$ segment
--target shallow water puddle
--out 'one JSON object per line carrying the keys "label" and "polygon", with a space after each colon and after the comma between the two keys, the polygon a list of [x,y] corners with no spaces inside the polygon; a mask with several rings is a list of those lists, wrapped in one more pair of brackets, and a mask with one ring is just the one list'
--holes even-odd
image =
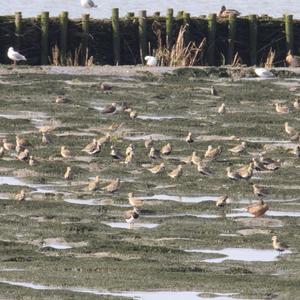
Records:
{"label": "shallow water puddle", "polygon": [[152,115],[138,115],[137,118],[143,120],[158,120],[156,121],[164,120],[181,119],[185,119],[187,118],[183,116],[169,115],[162,116]]}
{"label": "shallow water puddle", "polygon": [[144,140],[152,138],[154,141],[157,140],[163,140],[161,141],[168,140],[176,140],[176,137],[172,136],[170,136],[159,134],[150,134],[146,135],[140,135],[130,136],[124,137],[125,140],[134,141]]}
{"label": "shallow water puddle", "polygon": [[[266,250],[247,248],[226,248],[221,250],[197,249],[186,250],[186,252],[195,253],[202,253],[219,254],[224,255],[224,257],[218,258],[207,259],[203,260],[204,262],[215,263],[220,263],[226,260],[236,260],[252,262],[253,261],[261,261],[265,262],[276,261],[279,255],[281,256],[277,251],[273,250]],[[285,251],[283,254],[291,253],[291,251]]]}
{"label": "shallow water puddle", "polygon": [[48,286],[40,284],[35,284],[31,282],[19,282],[3,280],[0,280],[0,283],[16,286],[24,287],[33,289],[38,290],[61,290],[82,293],[97,295],[107,296],[130,297],[137,300],[180,300],[184,299],[191,300],[199,300],[210,299],[225,300],[234,299],[238,300],[239,299],[230,297],[234,294],[227,294],[215,293],[209,294],[209,298],[199,296],[199,292],[175,291],[139,291],[111,292],[104,290],[100,290],[91,288],[75,287],[68,287]]}
{"label": "shallow water puddle", "polygon": [[157,194],[157,195],[141,197],[139,198],[146,200],[161,200],[176,201],[186,203],[196,203],[208,201],[214,201],[220,197],[216,196],[175,196],[163,194]]}
{"label": "shallow water puddle", "polygon": [[24,182],[23,182],[17,178],[16,177],[4,176],[0,176],[0,185],[4,184],[11,185],[16,185],[14,186],[20,185],[20,186],[24,185]]}
{"label": "shallow water puddle", "polygon": [[49,247],[54,249],[61,250],[69,249],[73,248],[73,247],[67,244],[61,243],[57,241],[58,242],[53,242],[44,244],[42,247],[42,248]]}
{"label": "shallow water puddle", "polygon": [[106,201],[105,201],[97,199],[86,199],[88,200],[80,199],[64,199],[64,202],[71,203],[69,204],[86,205],[94,206],[99,205],[109,205],[111,204]]}
{"label": "shallow water puddle", "polygon": [[[133,229],[144,228],[152,229],[157,227],[161,224],[151,223],[135,223],[134,222]],[[109,226],[113,228],[117,228],[128,229],[128,224],[125,222],[101,222],[104,224]]]}

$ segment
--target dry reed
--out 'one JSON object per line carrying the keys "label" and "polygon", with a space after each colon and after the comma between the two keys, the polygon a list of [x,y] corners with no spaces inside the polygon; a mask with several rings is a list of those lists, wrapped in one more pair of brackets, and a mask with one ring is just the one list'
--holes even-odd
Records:
{"label": "dry reed", "polygon": [[154,26],[153,30],[157,37],[158,47],[155,52],[155,55],[159,61],[159,65],[164,66],[190,66],[199,65],[199,62],[203,55],[205,50],[206,38],[202,39],[198,46],[195,42],[189,42],[188,45],[185,45],[185,38],[186,26],[181,26],[175,43],[169,50],[162,42],[161,33],[161,29]]}

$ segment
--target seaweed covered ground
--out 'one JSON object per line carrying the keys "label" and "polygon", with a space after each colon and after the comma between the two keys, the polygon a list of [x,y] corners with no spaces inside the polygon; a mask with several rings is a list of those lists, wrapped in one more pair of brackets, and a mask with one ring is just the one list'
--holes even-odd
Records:
{"label": "seaweed covered ground", "polygon": [[[268,80],[253,78],[228,77],[226,71],[181,69],[166,73],[138,72],[129,76],[104,74],[82,75],[22,68],[18,71],[7,68],[0,72],[0,138],[15,143],[16,134],[26,138],[32,145],[28,150],[39,163],[33,166],[16,159],[14,151],[6,151],[0,161],[0,299],[133,299],[166,299],[164,292],[171,291],[172,299],[180,292],[178,299],[199,299],[209,297],[220,299],[299,299],[300,266],[299,261],[300,237],[299,233],[300,201],[300,159],[291,152],[299,142],[291,141],[284,129],[285,122],[299,130],[300,110],[292,110],[287,115],[275,112],[275,102],[285,103],[290,107],[300,92],[299,78],[281,76]],[[239,169],[264,151],[267,157],[280,161],[280,168],[275,171],[255,171],[250,180],[231,181],[226,175],[226,168]],[[200,174],[194,166],[181,162],[194,151],[202,158],[209,145],[222,147],[223,151],[217,159],[207,163],[211,173],[208,177]],[[252,191],[252,183],[267,187],[270,193],[264,198],[270,208],[264,217],[254,218],[244,209],[257,198]],[[127,196],[130,191],[144,201],[140,209],[140,217],[130,230],[123,214],[131,208]],[[143,141],[152,136],[156,150],[170,142],[173,149],[171,154],[153,161],[149,157]],[[88,183],[100,175],[100,187],[106,186],[112,179],[121,178],[120,189],[114,193],[108,193],[100,189],[93,192],[87,190]],[[101,152],[93,156],[81,151],[94,138],[99,138],[111,134],[111,141],[102,145]],[[280,255],[271,247],[273,234],[289,245],[289,250]],[[132,164],[124,164],[125,149],[131,142],[136,149]],[[39,128],[49,126],[52,143],[43,145]],[[175,180],[166,175],[181,163],[183,164],[183,175]],[[165,162],[166,171],[157,175],[150,173],[147,168]],[[139,114],[133,119],[119,108],[125,102]],[[229,203],[223,208],[216,208],[215,200],[222,195],[229,195]],[[245,141],[247,146],[243,153],[235,155],[227,150]],[[119,105],[114,114],[101,114],[102,109],[113,102]],[[71,150],[71,158],[66,159],[59,156],[62,144]],[[75,173],[73,181],[66,181],[63,176],[68,165]],[[26,202],[15,201],[15,195],[23,188],[26,194]],[[121,157],[118,161],[110,156],[111,144],[119,151]],[[99,87],[103,81],[112,85],[112,91],[104,92]],[[65,95],[69,101],[61,104],[54,103],[57,95]],[[224,102],[228,111],[220,116],[216,109]],[[192,132],[195,141],[190,146],[185,140],[188,132]],[[212,84],[217,91],[217,95],[210,94]]]}

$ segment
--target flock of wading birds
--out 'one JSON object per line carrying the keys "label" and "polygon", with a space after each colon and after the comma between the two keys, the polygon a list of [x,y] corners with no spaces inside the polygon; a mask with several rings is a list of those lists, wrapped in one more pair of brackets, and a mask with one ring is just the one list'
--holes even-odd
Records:
{"label": "flock of wading birds", "polygon": [[[229,167],[226,168],[227,177],[231,180],[236,181],[249,181],[253,175],[253,171],[275,171],[280,168],[281,164],[280,160],[274,160],[266,156],[266,152],[261,152],[258,157],[252,158],[251,162],[237,169],[233,170]],[[212,176],[209,165],[220,156],[223,150],[221,146],[213,148],[210,144],[203,157],[199,157],[194,150],[190,156],[183,159],[181,163],[173,170],[167,173],[170,178],[175,179],[183,175],[184,166],[189,165],[194,165],[199,173],[205,176]],[[16,159],[28,163],[30,167],[38,164],[38,160],[31,154],[29,149],[32,145],[26,138],[16,135],[15,143],[10,142],[4,137],[0,151],[0,159],[7,153],[15,155]],[[246,210],[255,217],[263,216],[269,208],[268,204],[264,202],[263,198],[268,194],[268,188],[261,186],[252,183],[253,193],[258,197],[258,201],[248,206]],[[144,140],[144,145],[148,151],[148,157],[153,163],[157,160],[162,160],[172,152],[172,146],[169,142],[159,150],[155,148],[152,138]],[[135,147],[132,143],[125,149],[125,156],[120,153],[112,143],[110,149],[110,155],[112,159],[120,162],[126,166],[130,165],[134,162],[135,152]],[[121,183],[120,178],[113,180],[107,185],[102,186],[99,175],[94,180],[90,181],[85,190],[92,192],[99,190],[109,193],[113,193],[119,190]],[[125,219],[129,226],[129,228],[133,228],[134,221],[139,218],[140,212],[138,208],[143,205],[143,200],[134,197],[133,193],[128,193],[128,199],[129,203],[133,208],[125,213]],[[114,114],[119,111],[128,115],[130,119],[136,119],[138,112],[124,102],[120,105],[114,102],[103,109],[101,114]],[[111,142],[111,136],[108,132],[106,135],[94,140],[86,146],[81,150],[89,155],[95,155],[100,152],[104,145]],[[293,104],[293,109],[287,105],[276,103],[275,106],[276,112],[280,114],[287,114],[293,111],[300,111],[300,99],[296,99]],[[39,129],[42,135],[41,144],[46,145],[52,143],[51,132],[55,127],[46,125]],[[296,143],[300,142],[300,133],[286,122],[283,127],[290,140]],[[227,150],[233,155],[238,155],[246,152],[247,146],[246,141],[241,143]],[[146,169],[153,174],[162,174],[166,172],[166,167],[164,162],[158,164]],[[72,158],[72,152],[65,146],[60,146],[60,156],[67,160]],[[278,241],[277,237],[273,235],[273,248],[279,251],[283,251],[288,247],[283,243]],[[70,181],[74,178],[74,173],[71,167],[68,166],[63,176],[65,180]],[[228,196],[226,195],[216,199],[216,207],[223,207],[227,204]],[[26,197],[25,189],[22,189],[14,198],[19,201],[25,201]],[[217,109],[218,115],[225,115],[228,109],[223,102]],[[71,101],[64,96],[59,96],[54,100],[58,105],[62,103],[67,103]],[[289,152],[299,158],[300,156],[300,144],[293,149],[288,149]],[[195,141],[190,131],[185,138],[186,143],[190,145]],[[101,89],[105,92],[111,90],[112,86],[107,83],[101,83]],[[108,129],[115,132],[122,124],[113,123]],[[211,95],[218,95],[216,90],[212,85],[211,90]],[[233,136],[231,140],[240,140],[239,137]]]}

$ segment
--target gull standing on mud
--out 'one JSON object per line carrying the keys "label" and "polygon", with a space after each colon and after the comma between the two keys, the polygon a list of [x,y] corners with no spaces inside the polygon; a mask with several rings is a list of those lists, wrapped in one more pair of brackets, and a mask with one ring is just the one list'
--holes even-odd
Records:
{"label": "gull standing on mud", "polygon": [[80,2],[82,7],[87,8],[97,8],[97,5],[91,0],[81,0]]}
{"label": "gull standing on mud", "polygon": [[27,61],[26,57],[22,55],[16,51],[15,51],[13,47],[10,47],[8,50],[7,54],[8,58],[12,60],[14,62],[14,66],[16,66],[16,62],[19,61]]}
{"label": "gull standing on mud", "polygon": [[156,57],[152,56],[147,56],[144,58],[146,62],[146,65],[152,67],[157,66],[158,61]]}
{"label": "gull standing on mud", "polygon": [[270,78],[274,77],[274,74],[269,70],[265,68],[255,68],[254,71],[257,76],[261,78]]}

